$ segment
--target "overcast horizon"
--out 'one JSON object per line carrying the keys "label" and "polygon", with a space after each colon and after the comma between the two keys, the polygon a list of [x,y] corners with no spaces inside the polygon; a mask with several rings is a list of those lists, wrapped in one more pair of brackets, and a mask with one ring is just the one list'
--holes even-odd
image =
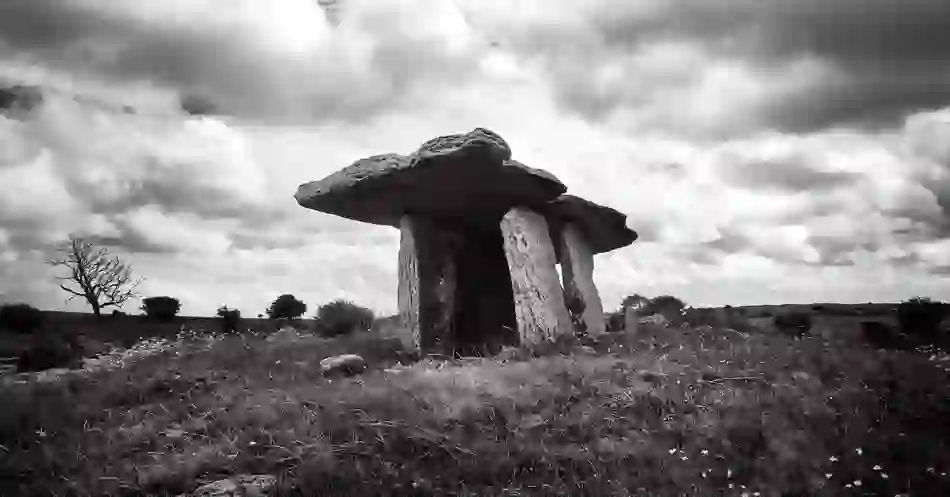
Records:
{"label": "overcast horizon", "polygon": [[[627,294],[674,295],[694,306],[835,302],[893,302],[919,295],[950,301],[950,3],[945,0],[722,0],[715,2],[683,0],[398,0],[165,0],[158,2],[106,0],[3,0],[0,4],[0,89],[24,84],[40,93],[20,92],[0,110],[0,301],[22,301],[43,309],[89,311],[84,302],[65,303],[46,264],[50,247],[75,231],[107,247],[147,279],[139,289],[144,296],[167,295],[181,299],[181,315],[206,316],[224,303],[253,318],[284,292],[307,302],[309,317],[321,303],[345,297],[386,316],[396,311],[398,229],[351,221],[301,208],[292,198],[299,184],[319,179],[369,154],[411,152],[431,137],[488,127],[509,142],[514,160],[554,173],[575,194],[623,212],[640,239],[628,247],[595,257],[595,278],[608,312]],[[136,313],[138,298],[123,309]]]}

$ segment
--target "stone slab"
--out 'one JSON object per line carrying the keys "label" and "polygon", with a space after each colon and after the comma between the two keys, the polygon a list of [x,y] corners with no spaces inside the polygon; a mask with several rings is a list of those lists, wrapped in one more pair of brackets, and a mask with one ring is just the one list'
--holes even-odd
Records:
{"label": "stone slab", "polygon": [[[639,237],[635,231],[626,226],[626,215],[612,208],[603,206],[574,195],[564,194],[545,204],[540,210],[544,215],[553,234],[559,233],[567,224],[573,223],[581,230],[593,254],[608,252],[631,244]],[[559,248],[557,255],[559,263],[562,259]]]}
{"label": "stone slab", "polygon": [[300,185],[295,195],[296,202],[303,207],[349,219],[381,225],[398,226],[401,215],[406,213],[430,217],[455,218],[463,217],[474,223],[483,219],[494,224],[514,205],[532,206],[542,204],[556,198],[568,189],[552,173],[529,167],[511,159],[511,149],[500,136],[485,128],[476,128],[470,133],[437,137],[425,142],[414,152],[408,155],[390,153],[364,158],[320,180]]}

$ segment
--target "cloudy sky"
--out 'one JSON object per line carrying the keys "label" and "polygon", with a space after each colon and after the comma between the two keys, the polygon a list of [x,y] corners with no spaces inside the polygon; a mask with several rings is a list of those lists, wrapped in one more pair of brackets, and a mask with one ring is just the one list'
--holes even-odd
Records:
{"label": "cloudy sky", "polygon": [[280,293],[293,293],[311,306],[336,298],[350,298],[384,313],[395,312],[398,230],[353,222],[300,208],[292,198],[298,184],[321,178],[363,156],[389,152],[408,153],[430,137],[488,127],[507,139],[518,161],[554,172],[574,193],[623,211],[642,238],[628,248],[597,256],[595,277],[608,309],[629,293],[674,294],[694,305],[890,301],[921,294],[950,300],[950,4],[944,0],[166,0],[3,0],[0,4],[0,87],[27,86],[0,92],[0,289],[3,301],[25,301],[46,309],[85,309],[79,301],[66,305],[45,264],[51,245],[73,232],[84,234],[124,256],[146,280],[143,294],[178,296],[187,315],[210,315],[222,303],[256,316]]}

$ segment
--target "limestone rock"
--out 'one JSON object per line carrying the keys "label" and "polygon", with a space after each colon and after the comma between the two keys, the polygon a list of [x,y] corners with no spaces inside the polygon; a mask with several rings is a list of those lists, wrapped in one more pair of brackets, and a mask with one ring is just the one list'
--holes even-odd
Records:
{"label": "limestone rock", "polygon": [[554,249],[544,217],[528,209],[514,208],[502,218],[501,229],[504,239],[505,253],[509,266],[515,312],[521,344],[528,345],[554,341],[558,335],[570,334],[573,330],[572,322],[566,307],[560,281],[556,273]]}
{"label": "limestone rock", "polygon": [[624,308],[623,316],[624,320],[624,332],[635,337],[639,330],[639,317],[635,308],[631,306]]}
{"label": "limestone rock", "polygon": [[281,328],[276,332],[267,337],[265,341],[272,342],[280,342],[293,341],[297,339],[298,337],[297,331],[293,328],[289,326],[286,326]]}
{"label": "limestone rock", "polygon": [[[638,237],[637,233],[626,226],[626,215],[616,210],[573,195],[565,194],[545,204],[540,211],[544,214],[553,234],[559,233],[567,224],[574,224],[581,230],[593,254],[608,252],[632,244]],[[559,263],[562,257],[559,249],[557,254]]]}
{"label": "limestone rock", "polygon": [[561,257],[562,280],[564,289],[565,299],[569,304],[569,310],[574,307],[573,312],[581,318],[586,333],[593,335],[598,335],[605,332],[606,326],[601,298],[593,280],[594,263],[592,250],[585,236],[582,235],[576,221],[564,225],[559,234],[558,247]]}
{"label": "limestone rock", "polygon": [[320,364],[322,373],[326,376],[338,374],[349,376],[362,373],[366,369],[367,365],[365,361],[361,356],[354,354],[342,354],[344,355],[332,356],[321,360]]}
{"label": "limestone rock", "polygon": [[495,222],[514,205],[538,205],[554,199],[566,191],[566,187],[553,175],[545,171],[531,168],[511,159],[511,149],[500,136],[485,128],[477,128],[466,134],[441,136],[427,141],[409,156],[390,153],[364,158],[320,180],[300,185],[294,198],[303,207],[354,220],[396,227],[404,213],[441,217],[464,217],[471,221],[488,220]]}
{"label": "limestone rock", "polygon": [[238,475],[201,486],[192,493],[192,497],[263,497],[269,494],[276,485],[277,481],[276,477],[271,475]]}
{"label": "limestone rock", "polygon": [[649,324],[662,326],[666,326],[669,324],[669,320],[665,316],[661,314],[655,314],[639,318],[639,324]]}

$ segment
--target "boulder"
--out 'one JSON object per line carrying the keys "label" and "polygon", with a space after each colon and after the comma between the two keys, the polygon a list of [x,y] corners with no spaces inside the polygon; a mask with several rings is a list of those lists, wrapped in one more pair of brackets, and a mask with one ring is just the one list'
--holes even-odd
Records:
{"label": "boulder", "polygon": [[299,338],[297,332],[295,328],[288,326],[286,326],[281,328],[276,332],[267,337],[265,341],[272,342],[278,342],[293,341]]}
{"label": "boulder", "polygon": [[271,494],[272,490],[276,487],[277,480],[275,476],[269,475],[238,475],[229,478],[213,482],[202,486],[198,488],[192,493],[192,497],[263,497]]}
{"label": "boulder", "polygon": [[320,180],[300,185],[295,195],[296,202],[303,207],[353,220],[397,227],[401,216],[406,213],[433,217],[464,218],[470,222],[484,221],[494,223],[514,205],[530,206],[539,205],[554,199],[566,191],[566,186],[550,173],[510,160],[512,150],[500,136],[485,128],[477,128],[469,133],[443,136],[426,141],[414,152],[408,155],[390,153],[364,158]]}
{"label": "boulder", "polygon": [[[637,233],[626,226],[626,215],[616,210],[573,195],[565,194],[557,197],[544,205],[539,211],[545,216],[552,234],[552,239],[557,240],[565,226],[573,224],[581,231],[592,254],[608,252],[632,244],[638,237]],[[557,252],[558,261],[561,262],[562,256],[559,246]]]}
{"label": "boulder", "polygon": [[350,376],[362,373],[366,369],[367,365],[365,361],[361,356],[354,354],[344,354],[342,355],[328,357],[320,361],[321,371],[325,376],[336,375]]}
{"label": "boulder", "polygon": [[670,320],[661,314],[654,314],[649,316],[639,318],[639,324],[648,324],[662,326],[667,326]]}

